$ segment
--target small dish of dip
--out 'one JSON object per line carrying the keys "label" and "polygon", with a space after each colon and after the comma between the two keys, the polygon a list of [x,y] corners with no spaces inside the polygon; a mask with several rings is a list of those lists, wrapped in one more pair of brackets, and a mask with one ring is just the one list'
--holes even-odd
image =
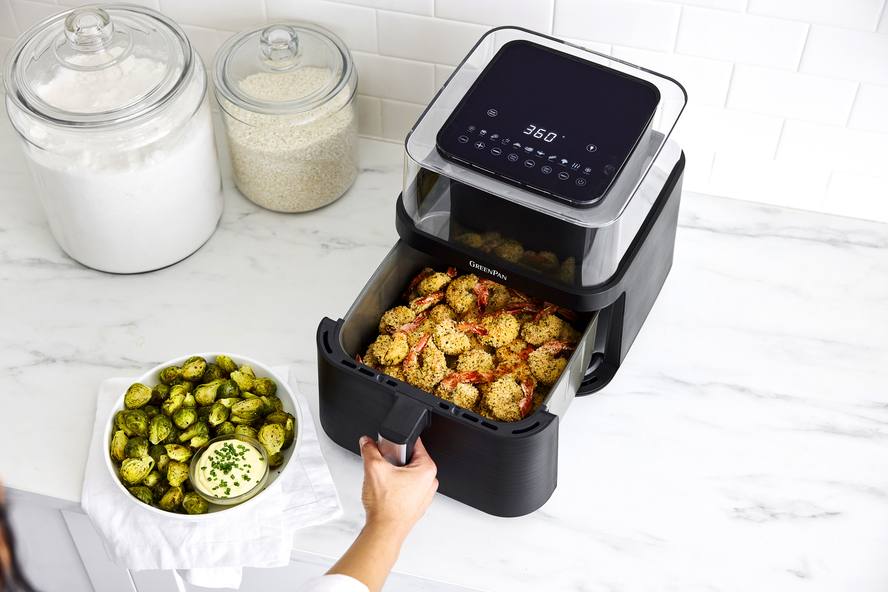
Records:
{"label": "small dish of dip", "polygon": [[263,490],[269,475],[268,454],[263,445],[257,439],[241,434],[231,434],[214,438],[207,442],[192,458],[190,466],[190,481],[196,493],[210,503],[220,505],[235,505],[248,500]]}

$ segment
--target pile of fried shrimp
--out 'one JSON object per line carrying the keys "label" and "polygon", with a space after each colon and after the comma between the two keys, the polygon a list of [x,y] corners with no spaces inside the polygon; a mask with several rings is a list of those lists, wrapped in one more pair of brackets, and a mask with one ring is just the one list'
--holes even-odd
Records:
{"label": "pile of fried shrimp", "polygon": [[496,421],[509,422],[525,418],[538,407],[562,372],[582,335],[567,321],[578,321],[575,313],[472,274],[457,276],[457,270],[451,267],[444,273],[426,267],[412,281],[403,296],[406,303],[386,311],[380,319],[378,336],[358,361],[457,405]]}

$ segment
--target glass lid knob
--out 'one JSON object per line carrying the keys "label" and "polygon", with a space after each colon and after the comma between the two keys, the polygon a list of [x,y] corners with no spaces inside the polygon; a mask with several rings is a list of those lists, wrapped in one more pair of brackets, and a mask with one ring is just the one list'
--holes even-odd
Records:
{"label": "glass lid knob", "polygon": [[96,52],[108,48],[112,43],[114,27],[107,12],[99,7],[92,6],[77,10],[69,14],[65,20],[65,35],[73,49],[80,52]]}
{"label": "glass lid knob", "polygon": [[260,38],[260,47],[261,59],[266,66],[277,71],[289,69],[298,65],[302,58],[302,48],[299,43],[298,35],[294,29],[285,25],[279,24],[270,26],[262,31]]}

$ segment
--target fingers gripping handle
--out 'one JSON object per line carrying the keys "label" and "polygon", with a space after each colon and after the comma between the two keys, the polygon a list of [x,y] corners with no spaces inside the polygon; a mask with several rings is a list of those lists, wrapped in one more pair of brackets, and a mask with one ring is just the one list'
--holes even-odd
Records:
{"label": "fingers gripping handle", "polygon": [[394,404],[378,431],[378,444],[381,455],[392,464],[398,466],[406,465],[411,459],[415,442],[424,428],[430,425],[431,414],[429,407],[409,397],[396,392],[394,396]]}

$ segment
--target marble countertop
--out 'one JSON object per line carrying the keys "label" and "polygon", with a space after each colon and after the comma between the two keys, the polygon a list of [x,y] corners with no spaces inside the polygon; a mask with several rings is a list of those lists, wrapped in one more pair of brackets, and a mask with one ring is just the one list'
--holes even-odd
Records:
{"label": "marble countertop", "polygon": [[[439,495],[410,537],[396,566],[396,571],[490,591],[779,590],[882,591],[888,588],[888,395],[888,225],[687,194],[683,198],[674,267],[653,310],[615,380],[600,393],[574,402],[561,425],[558,487],[547,504],[527,517],[506,519],[491,517]],[[394,207],[401,183],[402,147],[362,139],[358,181],[341,200],[317,212],[281,215],[255,207],[234,189],[224,157],[225,211],[216,234],[197,254],[170,268],[144,275],[118,276],[87,270],[64,255],[51,236],[7,117],[0,115],[0,171],[3,212],[0,225],[0,474],[10,488],[78,503],[100,382],[112,376],[136,376],[161,361],[192,352],[218,350],[242,353],[273,366],[293,363],[317,421],[316,328],[321,317],[341,318],[395,240]],[[360,459],[335,445],[320,431],[321,445],[344,505],[343,519],[295,533],[293,551],[335,557],[347,547],[362,525]]]}

